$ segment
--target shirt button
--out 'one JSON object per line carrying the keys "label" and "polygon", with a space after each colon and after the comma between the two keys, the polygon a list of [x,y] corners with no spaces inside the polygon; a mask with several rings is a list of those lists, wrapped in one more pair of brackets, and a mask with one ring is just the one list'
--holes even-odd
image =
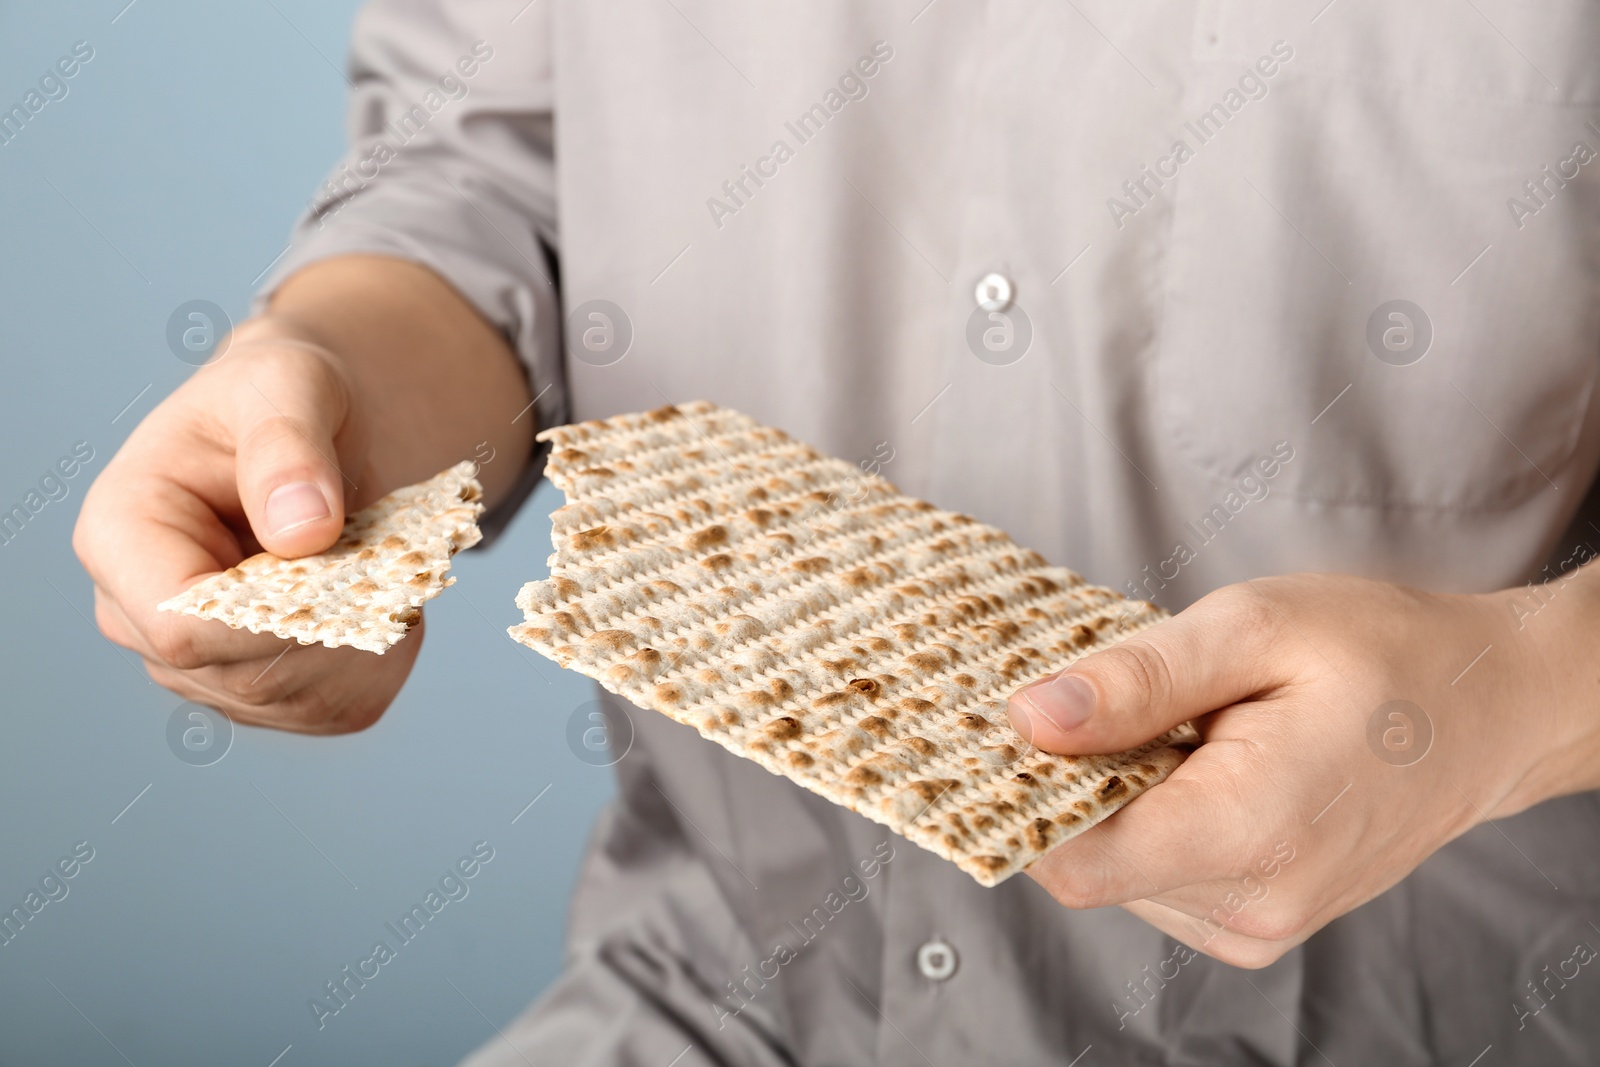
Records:
{"label": "shirt button", "polygon": [[952,945],[936,939],[923,944],[919,949],[917,955],[917,963],[920,973],[926,978],[933,981],[942,981],[951,977],[957,968],[957,955]]}
{"label": "shirt button", "polygon": [[1003,311],[1011,304],[1013,297],[1013,287],[1009,278],[999,273],[989,273],[978,282],[975,291],[975,297],[978,307],[992,312]]}

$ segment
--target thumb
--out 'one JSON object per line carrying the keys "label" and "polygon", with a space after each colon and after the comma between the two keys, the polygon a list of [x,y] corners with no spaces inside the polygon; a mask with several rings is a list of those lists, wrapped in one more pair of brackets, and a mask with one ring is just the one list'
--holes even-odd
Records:
{"label": "thumb", "polygon": [[348,410],[348,391],[329,363],[311,353],[290,351],[277,358],[261,359],[239,385],[235,420],[237,489],[253,533],[264,549],[279,556],[294,557],[324,551],[336,542],[345,521],[344,476],[339,467],[335,440]]}
{"label": "thumb", "polygon": [[1133,748],[1184,722],[1245,699],[1280,682],[1282,670],[1271,668],[1277,617],[1249,586],[1236,586],[1212,594],[1185,611],[1117,645],[1086,656],[1068,668],[1018,690],[1009,700],[1008,714],[1014,728],[1037,748],[1062,754],[1112,753]]}

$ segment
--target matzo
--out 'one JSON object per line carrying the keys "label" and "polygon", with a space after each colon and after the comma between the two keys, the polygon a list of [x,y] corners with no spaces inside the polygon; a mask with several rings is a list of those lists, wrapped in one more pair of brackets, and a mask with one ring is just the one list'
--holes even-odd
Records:
{"label": "matzo", "polygon": [[996,885],[1053,847],[1103,819],[1176,768],[1196,735],[1188,725],[1121,755],[1065,757],[1034,750],[1005,719],[1005,698],[1019,686],[1164,619],[1161,609],[1099,587],[1015,544],[1000,530],[901,494],[892,485],[735,412],[702,402],[545,430],[539,438],[554,442],[546,473],[569,499],[553,516],[551,577],[526,584],[516,600],[526,619],[511,636],[636,704],[697,728],[707,738],[891,829],[955,863],[984,885]]}
{"label": "matzo", "polygon": [[381,654],[404,637],[420,619],[419,607],[456,580],[447,576],[453,554],[481,540],[476,520],[483,508],[474,462],[457,464],[426,481],[396,491],[348,517],[339,541],[324,553],[289,560],[262,552],[160,604],[158,609],[222,621],[231,627],[334,647],[346,645]]}

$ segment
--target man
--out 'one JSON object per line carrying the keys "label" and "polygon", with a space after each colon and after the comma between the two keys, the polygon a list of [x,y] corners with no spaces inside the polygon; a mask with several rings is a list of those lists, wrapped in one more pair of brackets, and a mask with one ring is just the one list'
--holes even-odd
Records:
{"label": "man", "polygon": [[1595,1058],[1600,835],[1600,572],[1590,565],[1600,534],[1582,503],[1600,465],[1597,197],[1600,9],[1562,0],[1528,13],[1505,3],[1285,6],[1250,0],[1142,5],[929,2],[760,8],[662,3],[388,0],[366,8],[354,32],[351,152],[318,194],[255,319],[140,426],[92,489],[76,535],[106,635],[140,653],[159,682],[248,722],[322,734],[370,725],[402,684],[420,641],[380,658],[310,647],[250,688],[281,642],[153,611],[155,603],[259,547],[290,556],[327,547],[349,510],[491,445],[483,476],[491,503],[516,499],[535,419],[544,426],[705,396],[848,458],[874,459],[903,490],[978,516],[1097,581],[1187,612],[1012,698],[1017,730],[1052,752],[1113,752],[1195,718],[1206,741],[1170,780],[997,890],[652,714],[632,714],[636,737],[575,895],[567,971],[538,1004],[469,1062],[700,1063],[1581,1063]]}

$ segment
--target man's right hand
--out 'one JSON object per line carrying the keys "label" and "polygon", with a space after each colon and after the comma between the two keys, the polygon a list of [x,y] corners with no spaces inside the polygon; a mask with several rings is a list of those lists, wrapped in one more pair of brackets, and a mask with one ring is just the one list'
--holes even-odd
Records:
{"label": "man's right hand", "polygon": [[381,657],[355,649],[299,645],[271,635],[232,630],[215,621],[155,610],[158,603],[263,549],[286,558],[321,552],[338,540],[348,503],[353,511],[379,496],[366,460],[368,442],[347,375],[314,341],[283,324],[257,321],[243,325],[220,360],[202,368],[144,420],[89,490],[74,535],[74,547],[95,584],[95,619],[106,637],[142,656],[152,679],[187,699],[214,707],[239,721],[307,732],[334,733],[361,729],[375,721],[400,689],[420,649],[420,631]]}
{"label": "man's right hand", "polygon": [[198,371],[144,419],[89,489],[74,532],[73,547],[94,582],[96,621],[107,638],[141,655],[152,678],[188,700],[216,708],[241,722],[307,733],[335,734],[363,729],[377,720],[404,684],[422,643],[422,624],[382,656],[347,647],[309,646],[155,608],[160,602],[262,550],[290,558],[324,551],[338,539],[346,514],[472,455],[479,440],[505,459],[480,473],[491,502],[516,480],[519,456],[528,456],[533,419],[513,417],[529,403],[525,377],[501,337],[438,277],[415,265],[372,257],[351,257],[309,267],[284,284],[269,315],[241,324],[221,356]]}

